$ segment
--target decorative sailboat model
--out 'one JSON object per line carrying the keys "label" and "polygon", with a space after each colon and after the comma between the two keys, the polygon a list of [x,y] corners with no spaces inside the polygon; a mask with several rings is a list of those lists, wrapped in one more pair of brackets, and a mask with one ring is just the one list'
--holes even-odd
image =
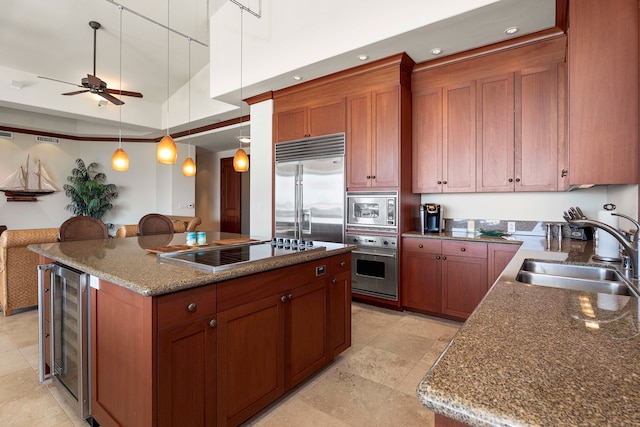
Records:
{"label": "decorative sailboat model", "polygon": [[36,163],[30,160],[28,155],[26,164],[20,166],[20,168],[7,177],[0,185],[0,191],[4,191],[7,201],[37,201],[37,196],[51,194],[57,190],[44,168],[41,166],[40,161]]}

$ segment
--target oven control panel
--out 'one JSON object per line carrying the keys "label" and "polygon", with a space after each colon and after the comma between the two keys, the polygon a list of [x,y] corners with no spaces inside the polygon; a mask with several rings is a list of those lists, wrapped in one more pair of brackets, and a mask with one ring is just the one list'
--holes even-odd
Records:
{"label": "oven control panel", "polygon": [[397,250],[397,236],[373,235],[347,233],[346,238],[346,243],[355,245],[361,247],[366,247],[387,248]]}

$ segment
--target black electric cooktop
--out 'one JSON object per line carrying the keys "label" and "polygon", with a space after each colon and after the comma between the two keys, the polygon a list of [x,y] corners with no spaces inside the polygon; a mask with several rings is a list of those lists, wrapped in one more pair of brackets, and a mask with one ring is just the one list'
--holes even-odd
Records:
{"label": "black electric cooktop", "polygon": [[319,245],[315,246],[312,241],[294,245],[273,241],[269,242],[247,243],[227,246],[202,248],[170,253],[158,254],[158,258],[164,261],[207,270],[213,272],[217,272],[237,266],[259,262],[272,257],[291,255],[315,251],[325,251],[327,247]]}

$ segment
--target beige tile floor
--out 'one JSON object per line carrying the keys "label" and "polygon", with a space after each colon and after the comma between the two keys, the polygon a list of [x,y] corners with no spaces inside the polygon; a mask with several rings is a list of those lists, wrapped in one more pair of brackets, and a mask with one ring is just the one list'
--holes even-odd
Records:
{"label": "beige tile floor", "polygon": [[[247,422],[245,426],[275,427],[292,426],[433,426],[433,414],[420,405],[415,394],[417,384],[459,328],[458,323],[407,312],[397,312],[355,303],[352,307],[353,318],[352,345],[331,364],[271,406]],[[39,385],[37,378],[37,310],[29,310],[6,317],[0,316],[0,426],[88,426],[69,407],[55,389],[50,388],[49,384]]]}

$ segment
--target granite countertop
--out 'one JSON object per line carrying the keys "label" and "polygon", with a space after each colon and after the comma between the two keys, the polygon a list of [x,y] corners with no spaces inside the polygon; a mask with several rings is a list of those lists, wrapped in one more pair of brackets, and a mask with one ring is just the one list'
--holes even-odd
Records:
{"label": "granite countertop", "polygon": [[562,425],[599,426],[640,426],[640,313],[638,298],[582,292],[522,284],[514,280],[524,258],[589,263],[594,249],[591,241],[555,240],[547,243],[545,238],[527,237],[521,239],[523,244],[503,273],[418,386],[417,395],[423,405],[440,414],[473,426],[558,426]]}
{"label": "granite countertop", "polygon": [[[113,283],[145,296],[155,296],[226,280],[348,252],[356,247],[350,245],[321,242],[327,249],[274,257],[255,263],[238,266],[214,273],[202,269],[183,266],[161,260],[153,253],[148,252],[147,249],[173,245],[186,245],[186,233],[177,233],[172,235],[140,236],[134,237],[29,245],[29,249],[65,265]],[[229,233],[207,232],[208,242],[227,239],[236,240],[242,235]],[[269,240],[257,238],[256,240]]]}

